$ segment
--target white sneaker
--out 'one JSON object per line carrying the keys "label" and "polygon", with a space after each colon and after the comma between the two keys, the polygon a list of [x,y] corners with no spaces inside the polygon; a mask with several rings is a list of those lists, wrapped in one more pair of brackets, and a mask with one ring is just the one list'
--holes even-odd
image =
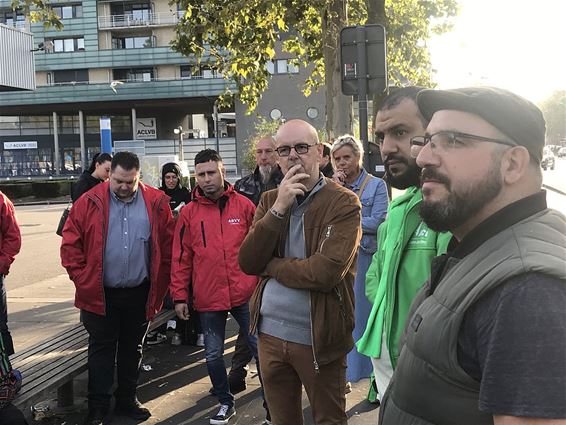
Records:
{"label": "white sneaker", "polygon": [[203,347],[205,346],[204,341],[204,336],[201,332],[201,334],[198,334],[197,337],[196,346]]}
{"label": "white sneaker", "polygon": [[225,425],[229,423],[230,418],[234,416],[236,412],[234,408],[227,405],[221,405],[219,410],[217,414],[210,419],[210,425]]}

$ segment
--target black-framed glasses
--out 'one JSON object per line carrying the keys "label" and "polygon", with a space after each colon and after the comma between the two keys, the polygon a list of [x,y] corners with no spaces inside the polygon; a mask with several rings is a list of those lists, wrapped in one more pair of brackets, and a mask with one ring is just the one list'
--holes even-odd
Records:
{"label": "black-framed glasses", "polygon": [[286,157],[290,155],[291,151],[291,149],[294,149],[297,154],[301,155],[305,154],[309,151],[310,147],[316,146],[317,144],[316,143],[312,144],[300,143],[293,146],[281,146],[275,149],[277,153],[280,157]]}
{"label": "black-framed glasses", "polygon": [[460,139],[471,139],[473,140],[501,144],[509,146],[517,146],[517,143],[510,140],[499,139],[491,138],[465,133],[450,131],[440,131],[431,135],[417,136],[410,139],[411,153],[412,157],[416,158],[423,147],[429,144],[433,153],[448,151],[460,147],[468,146]]}

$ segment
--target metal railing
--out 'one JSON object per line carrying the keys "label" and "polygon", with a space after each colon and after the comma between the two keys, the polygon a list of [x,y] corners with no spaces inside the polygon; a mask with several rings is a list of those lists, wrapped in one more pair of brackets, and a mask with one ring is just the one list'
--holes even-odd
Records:
{"label": "metal railing", "polygon": [[175,25],[179,20],[179,16],[182,16],[182,12],[165,12],[155,13],[151,12],[141,17],[132,14],[101,16],[98,19],[98,23],[99,29],[108,29],[123,28],[151,26]]}

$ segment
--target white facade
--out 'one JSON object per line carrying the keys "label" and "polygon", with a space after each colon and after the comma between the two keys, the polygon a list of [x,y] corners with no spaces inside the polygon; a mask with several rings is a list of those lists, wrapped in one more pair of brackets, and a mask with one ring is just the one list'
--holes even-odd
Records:
{"label": "white facade", "polygon": [[36,86],[35,79],[35,70],[33,44],[33,34],[20,29],[0,24],[0,91],[25,90],[35,90]]}

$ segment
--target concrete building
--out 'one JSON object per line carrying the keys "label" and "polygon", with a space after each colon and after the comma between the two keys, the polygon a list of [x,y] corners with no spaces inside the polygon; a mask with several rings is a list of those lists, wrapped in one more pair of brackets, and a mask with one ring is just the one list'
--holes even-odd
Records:
{"label": "concrete building", "polygon": [[[238,174],[241,167],[241,153],[248,137],[253,131],[253,116],[245,116],[245,109],[238,105],[231,111],[216,111],[215,101],[230,83],[205,66],[198,66],[169,48],[180,12],[166,0],[80,0],[56,1],[50,4],[62,18],[63,30],[45,29],[42,24],[30,24],[21,13],[11,11],[10,0],[0,0],[0,23],[29,31],[34,34],[37,89],[32,92],[0,93],[0,178],[78,173],[100,149],[99,119],[110,116],[113,141],[144,139],[146,154],[178,155],[179,137],[183,139],[184,156],[191,166],[193,155],[204,147],[219,148],[229,170]],[[320,128],[324,128],[324,104],[322,94],[306,99],[299,92],[301,71],[289,65],[283,56],[270,65],[274,75],[269,92],[265,93],[256,114],[277,118],[276,108],[285,118],[298,117],[308,119],[307,108],[315,108],[319,114],[310,120]],[[180,136],[174,132],[180,125],[183,129]]]}

